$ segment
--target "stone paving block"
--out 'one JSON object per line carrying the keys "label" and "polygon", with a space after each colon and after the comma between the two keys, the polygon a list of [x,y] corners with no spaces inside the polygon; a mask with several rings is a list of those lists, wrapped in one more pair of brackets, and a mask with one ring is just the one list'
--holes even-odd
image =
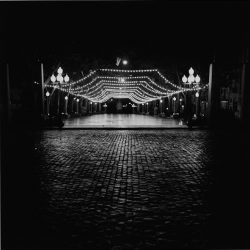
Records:
{"label": "stone paving block", "polygon": [[[212,212],[208,204],[209,192],[214,183],[213,166],[215,160],[211,137],[207,131],[135,131],[131,130],[103,131],[99,130],[79,131],[52,131],[44,131],[41,140],[37,140],[35,153],[37,158],[36,171],[40,179],[41,192],[46,194],[40,210],[42,215],[50,213],[50,227],[58,228],[65,220],[76,233],[78,240],[77,245],[79,249],[86,244],[89,248],[124,249],[147,249],[182,248],[204,246],[203,230],[209,222]],[[82,231],[88,234],[86,243],[80,236]]]}

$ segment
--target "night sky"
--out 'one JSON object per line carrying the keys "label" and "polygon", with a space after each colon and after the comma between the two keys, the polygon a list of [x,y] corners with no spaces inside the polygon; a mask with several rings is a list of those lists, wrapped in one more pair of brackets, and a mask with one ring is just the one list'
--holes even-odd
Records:
{"label": "night sky", "polygon": [[130,60],[130,67],[139,68],[148,66],[161,68],[190,64],[205,67],[215,55],[218,62],[238,62],[243,50],[247,45],[249,22],[249,4],[245,2],[179,2],[136,2],[132,1],[128,2],[114,1],[112,2],[43,2],[1,3],[3,13],[1,17],[5,36],[4,42],[7,61],[14,66],[18,64],[17,75],[20,70],[28,71],[27,64],[31,68],[39,61],[43,61],[48,69],[55,67],[57,63],[65,64],[69,71],[79,71],[86,62],[96,60],[115,67],[115,56],[124,56]]}

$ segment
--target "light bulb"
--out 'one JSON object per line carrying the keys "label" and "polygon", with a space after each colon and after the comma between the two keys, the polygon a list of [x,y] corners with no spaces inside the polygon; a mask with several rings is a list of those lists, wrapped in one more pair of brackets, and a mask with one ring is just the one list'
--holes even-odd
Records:
{"label": "light bulb", "polygon": [[57,81],[61,83],[63,82],[63,78],[61,74],[58,74],[57,77]]}
{"label": "light bulb", "polygon": [[192,75],[191,74],[188,78],[188,83],[190,84],[194,82],[194,76]]}
{"label": "light bulb", "polygon": [[65,75],[64,80],[66,83],[69,82],[69,77],[66,73],[66,77]]}
{"label": "light bulb", "polygon": [[198,74],[197,75],[195,78],[196,83],[200,83],[200,78]]}
{"label": "light bulb", "polygon": [[189,74],[192,75],[194,74],[194,71],[192,67],[189,69]]}
{"label": "light bulb", "polygon": [[50,79],[52,80],[50,81],[54,83],[56,80],[56,78],[54,74],[53,74]]}
{"label": "light bulb", "polygon": [[60,66],[57,71],[58,74],[62,74],[63,72],[63,70]]}
{"label": "light bulb", "polygon": [[184,76],[182,78],[183,83],[186,83],[188,79],[187,78],[184,74]]}

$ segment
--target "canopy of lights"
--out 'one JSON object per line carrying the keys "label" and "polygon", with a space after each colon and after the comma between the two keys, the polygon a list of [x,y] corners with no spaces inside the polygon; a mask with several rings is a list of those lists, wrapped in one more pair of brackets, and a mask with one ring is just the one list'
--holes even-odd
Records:
{"label": "canopy of lights", "polygon": [[208,86],[206,85],[200,86],[200,78],[198,75],[194,76],[194,70],[190,68],[189,73],[189,77],[183,76],[182,81],[184,86],[175,84],[167,79],[156,69],[134,70],[106,69],[100,69],[92,71],[86,76],[76,81],[70,81],[68,75],[62,77],[63,71],[61,67],[57,71],[58,73],[57,77],[52,75],[49,82],[44,86],[55,88],[79,98],[85,98],[92,102],[99,103],[103,103],[112,98],[128,98],[135,103],[140,104],[145,103],[174,95],[178,93],[190,91],[198,91]]}

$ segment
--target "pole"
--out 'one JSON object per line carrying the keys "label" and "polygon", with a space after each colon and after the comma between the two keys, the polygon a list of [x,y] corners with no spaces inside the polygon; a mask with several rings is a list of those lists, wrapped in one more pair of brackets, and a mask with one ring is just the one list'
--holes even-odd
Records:
{"label": "pole", "polygon": [[47,98],[47,114],[49,117],[49,95]]}
{"label": "pole", "polygon": [[211,63],[209,67],[209,83],[208,98],[208,119],[209,123],[211,123],[212,107],[211,108],[212,104],[212,92],[213,76],[213,63]]}
{"label": "pole", "polygon": [[9,123],[11,119],[11,106],[10,91],[10,85],[9,70],[9,66],[7,63],[6,67],[7,79],[6,93],[7,91],[7,122]]}
{"label": "pole", "polygon": [[196,117],[198,117],[198,98],[200,97],[196,97]]}
{"label": "pole", "polygon": [[68,99],[65,99],[65,113],[67,116],[67,111]]}
{"label": "pole", "polygon": [[45,113],[44,108],[44,70],[43,63],[41,63],[41,81],[42,95],[42,115],[44,118]]}
{"label": "pole", "polygon": [[83,101],[84,101],[82,97],[79,102],[79,114],[82,115],[82,113]]}
{"label": "pole", "polygon": [[77,100],[76,105],[76,112],[78,115],[79,109],[79,102]]}

